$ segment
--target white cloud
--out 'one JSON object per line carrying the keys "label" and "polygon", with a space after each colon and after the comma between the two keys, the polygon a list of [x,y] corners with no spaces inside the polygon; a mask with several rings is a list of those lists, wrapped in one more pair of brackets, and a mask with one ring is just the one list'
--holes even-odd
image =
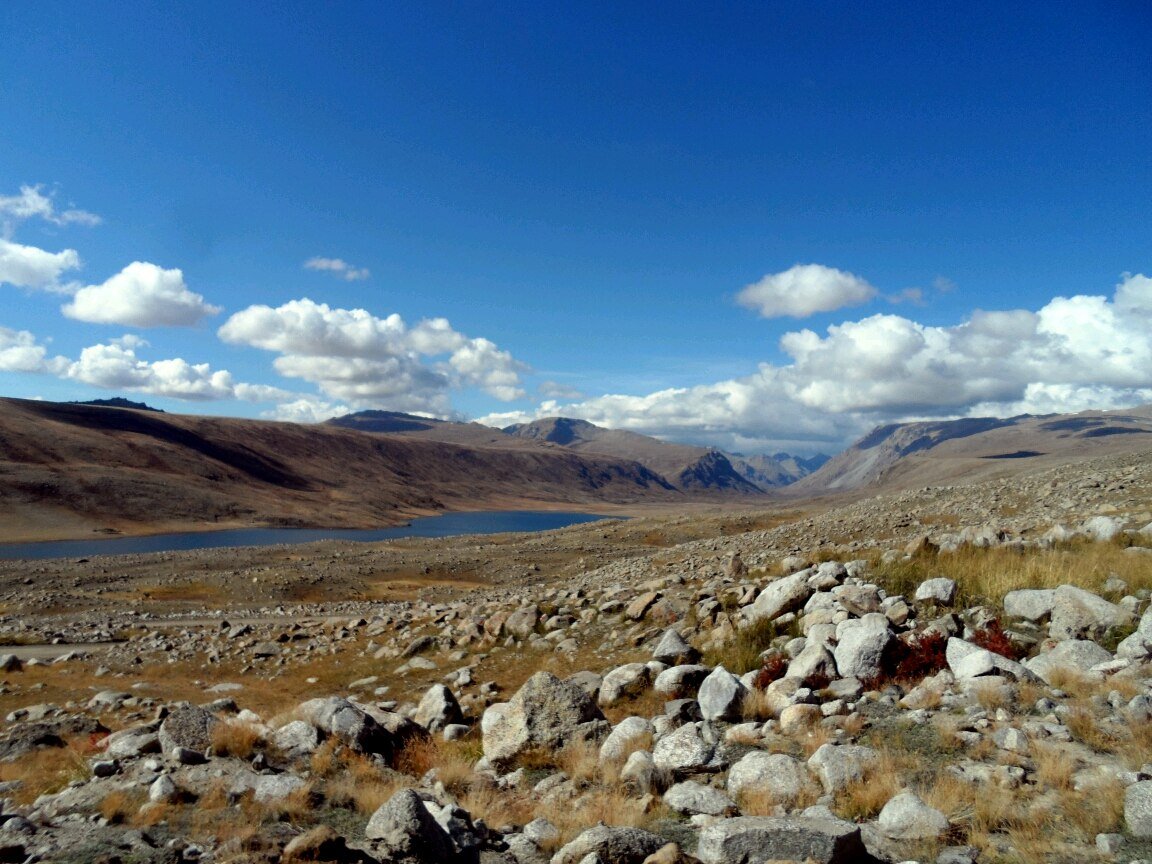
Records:
{"label": "white cloud", "polygon": [[760,281],[745,287],[736,297],[741,305],[757,310],[765,318],[787,316],[798,318],[864,303],[877,295],[876,289],[867,282],[854,274],[818,264],[797,264],[785,271],[764,276]]}
{"label": "white cloud", "polygon": [[371,274],[367,268],[358,268],[339,258],[314,257],[307,260],[303,265],[306,269],[329,272],[347,281],[361,281],[369,278]]}
{"label": "white cloud", "polygon": [[53,253],[31,246],[24,245],[0,238],[0,284],[6,283],[25,288],[51,289],[58,284],[61,274],[66,271],[79,268],[81,264],[79,256],[75,250],[67,249],[58,253]]}
{"label": "white cloud", "polygon": [[454,330],[445,318],[425,319],[410,328],[398,314],[381,319],[362,309],[339,309],[304,298],[287,302],[279,307],[253,306],[232,315],[219,330],[219,337],[229,343],[247,345],[278,353],[274,366],[280,374],[316,383],[327,397],[360,406],[382,406],[395,410],[428,412],[442,416],[449,412],[448,391],[475,386],[503,401],[524,397],[519,375],[526,367],[486,338],[470,338]]}
{"label": "white cloud", "polygon": [[203,318],[221,312],[220,308],[206,303],[204,297],[189,290],[179,269],[164,269],[154,264],[136,261],[130,264],[101,284],[77,289],[72,302],[61,308],[67,317],[92,323],[116,324],[146,328],[162,326],[193,326]]}
{"label": "white cloud", "polygon": [[5,223],[10,226],[12,222],[24,221],[34,218],[39,218],[57,225],[63,225],[72,223],[93,226],[101,222],[100,217],[87,211],[71,208],[57,212],[51,195],[45,195],[41,192],[42,186],[21,185],[19,194],[14,196],[0,196],[0,217],[5,217]]}
{"label": "white cloud", "polygon": [[540,383],[537,389],[541,396],[550,399],[574,400],[583,398],[584,394],[578,389],[553,380],[547,380]]}
{"label": "white cloud", "polygon": [[690,388],[667,389],[643,396],[609,395],[563,405],[547,401],[531,413],[493,414],[480,421],[500,425],[558,414],[579,417],[601,425],[690,440],[707,441],[740,450],[778,446],[786,440],[815,439],[842,446],[877,423],[919,418],[1064,412],[1129,406],[1152,401],[1152,278],[1125,273],[1111,300],[1101,296],[1057,297],[1037,310],[977,311],[967,321],[951,327],[929,326],[896,315],[877,315],[828,327],[823,335],[807,329],[785,334],[780,343],[792,362],[780,366],[764,363],[753,375]]}
{"label": "white cloud", "polygon": [[234,398],[235,386],[230,373],[225,370],[212,371],[208,363],[192,364],[180,358],[167,359],[149,362],[138,357],[135,350],[142,343],[120,340],[109,343],[90,346],[82,350],[79,359],[69,364],[63,377],[105,389],[148,393],[157,396],[196,401],[220,400]]}
{"label": "white cloud", "polygon": [[63,357],[48,358],[46,347],[38,343],[34,335],[27,331],[18,331],[0,326],[0,372],[13,372],[47,374],[58,374],[65,369],[68,361]]}
{"label": "white cloud", "polygon": [[283,421],[301,423],[314,423],[321,422],[330,418],[351,413],[354,409],[347,405],[329,402],[309,396],[301,396],[296,399],[279,403],[274,409],[263,413],[265,418]]}

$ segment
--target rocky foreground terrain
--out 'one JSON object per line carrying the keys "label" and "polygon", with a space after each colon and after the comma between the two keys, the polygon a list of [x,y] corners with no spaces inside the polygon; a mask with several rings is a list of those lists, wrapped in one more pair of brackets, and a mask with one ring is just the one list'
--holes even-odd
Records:
{"label": "rocky foreground terrain", "polygon": [[1136,861],[1152,859],[1152,455],[1136,453],[969,485],[926,487],[836,507],[611,521],[533,536],[294,547],[0,564],[0,713],[0,862],[507,862],[511,864],[842,862]]}

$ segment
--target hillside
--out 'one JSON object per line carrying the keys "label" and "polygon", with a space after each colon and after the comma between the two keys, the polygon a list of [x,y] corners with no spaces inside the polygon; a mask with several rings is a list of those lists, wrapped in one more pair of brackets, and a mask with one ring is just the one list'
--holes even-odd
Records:
{"label": "hillside", "polygon": [[804,494],[885,488],[907,488],[920,485],[965,482],[987,477],[1003,477],[1105,455],[1131,453],[1152,447],[1152,405],[1134,409],[1115,411],[1090,411],[1072,415],[1023,415],[1011,418],[968,418],[951,421],[906,423],[878,427],[814,473],[796,483],[789,492]]}
{"label": "hillside", "polygon": [[514,437],[550,443],[580,452],[598,453],[638,461],[665,477],[678,488],[685,490],[715,490],[750,495],[762,494],[766,488],[785,483],[786,472],[781,469],[771,472],[745,472],[733,462],[734,458],[716,449],[671,443],[629,431],[607,429],[582,420],[554,417],[506,427],[504,431]]}
{"label": "hillside", "polygon": [[571,506],[575,508],[683,500],[683,496],[650,470],[636,462],[558,450],[471,447],[428,440],[382,437],[334,427],[166,414],[125,409],[0,398],[0,537],[7,540],[83,536],[97,529],[130,533],[255,525],[374,527],[445,509],[496,509],[520,506]]}

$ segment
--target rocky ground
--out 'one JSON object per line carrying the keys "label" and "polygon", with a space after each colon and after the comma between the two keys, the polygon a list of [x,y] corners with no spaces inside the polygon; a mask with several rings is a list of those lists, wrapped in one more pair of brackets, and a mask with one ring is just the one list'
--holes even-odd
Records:
{"label": "rocky ground", "polygon": [[1152,611],[1152,463],[1146,455],[1109,458],[1005,481],[922,489],[845,504],[808,502],[762,514],[722,513],[612,521],[530,536],[215,551],[70,561],[0,563],[0,712],[0,861],[392,861],[579,862],[1132,861],[1152,856]]}

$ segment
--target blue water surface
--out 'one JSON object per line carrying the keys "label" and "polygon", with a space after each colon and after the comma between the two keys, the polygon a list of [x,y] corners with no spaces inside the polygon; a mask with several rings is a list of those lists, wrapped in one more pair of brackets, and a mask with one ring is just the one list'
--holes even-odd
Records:
{"label": "blue water surface", "polygon": [[258,528],[164,534],[150,536],[37,542],[33,543],[0,544],[0,559],[36,559],[164,552],[225,547],[259,546],[302,543],[332,539],[366,542],[412,537],[445,537],[463,535],[545,531],[610,518],[602,515],[552,511],[486,511],[445,513],[439,516],[415,519],[406,525],[375,529]]}

